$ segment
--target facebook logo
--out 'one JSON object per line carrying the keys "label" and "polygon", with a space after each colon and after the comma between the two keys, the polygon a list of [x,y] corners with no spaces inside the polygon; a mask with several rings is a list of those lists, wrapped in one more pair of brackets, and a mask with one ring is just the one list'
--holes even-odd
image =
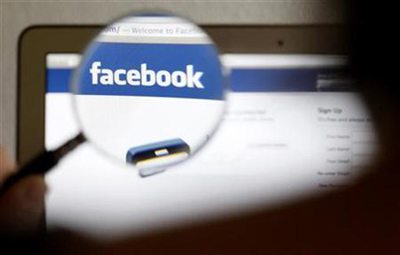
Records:
{"label": "facebook logo", "polygon": [[193,65],[187,65],[185,72],[181,71],[175,71],[171,72],[164,70],[155,71],[148,68],[146,63],[142,63],[140,70],[132,69],[128,70],[124,69],[118,69],[114,71],[106,68],[100,68],[103,64],[98,61],[92,63],[90,71],[93,85],[113,85],[123,86],[127,85],[136,86],[153,86],[156,84],[162,87],[167,87],[172,85],[178,88],[186,87],[193,88],[204,89],[204,87],[200,80],[204,73],[199,71],[195,72]]}

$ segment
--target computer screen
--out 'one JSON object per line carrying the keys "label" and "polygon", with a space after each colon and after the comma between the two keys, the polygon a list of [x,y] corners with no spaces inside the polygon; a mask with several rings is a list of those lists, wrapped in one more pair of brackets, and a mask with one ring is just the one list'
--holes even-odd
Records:
{"label": "computer screen", "polygon": [[[61,227],[95,236],[109,238],[151,231],[157,229],[233,215],[263,208],[272,207],[300,199],[347,187],[356,181],[372,162],[379,146],[373,123],[361,96],[355,91],[343,70],[346,65],[346,57],[327,55],[225,54],[220,57],[229,74],[228,105],[219,129],[203,149],[191,159],[160,174],[142,179],[134,169],[116,162],[101,153],[88,143],[81,146],[65,158],[56,168],[46,176],[50,191],[46,198],[46,220],[48,228]],[[47,84],[45,116],[45,143],[47,149],[55,148],[79,132],[79,128],[74,114],[69,84],[73,70],[80,62],[79,54],[49,54],[47,56]]]}

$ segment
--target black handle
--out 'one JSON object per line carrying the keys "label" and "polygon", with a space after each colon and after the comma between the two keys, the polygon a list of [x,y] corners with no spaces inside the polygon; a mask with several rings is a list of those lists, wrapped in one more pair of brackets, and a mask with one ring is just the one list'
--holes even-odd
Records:
{"label": "black handle", "polygon": [[45,151],[23,166],[13,175],[7,178],[1,186],[0,191],[0,196],[4,194],[7,190],[17,182],[27,176],[34,174],[43,174],[47,172],[55,166],[62,157],[66,155],[74,149],[81,144],[86,141],[85,137],[81,132],[79,134],[56,149],[52,151]]}
{"label": "black handle", "polygon": [[30,175],[35,174],[43,174],[45,173],[57,164],[59,160],[56,156],[53,151],[45,151],[28,163],[20,168],[16,173],[7,178],[1,186],[0,192],[0,196],[4,194],[7,190],[17,182],[23,178]]}

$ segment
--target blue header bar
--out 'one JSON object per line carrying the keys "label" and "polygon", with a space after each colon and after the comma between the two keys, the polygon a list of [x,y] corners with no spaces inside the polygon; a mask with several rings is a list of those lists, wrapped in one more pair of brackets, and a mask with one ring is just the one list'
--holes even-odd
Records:
{"label": "blue header bar", "polygon": [[280,69],[234,69],[231,71],[230,84],[231,91],[236,92],[319,92],[338,91],[336,92],[352,91],[353,89],[346,78],[342,76],[343,71],[342,69],[328,68],[284,68]]}
{"label": "blue header bar", "polygon": [[49,67],[46,71],[46,92],[49,93],[66,93],[70,92],[70,82],[72,77],[73,71],[72,69],[50,68]]}
{"label": "blue header bar", "polygon": [[[346,79],[342,75],[343,71],[338,68],[286,68],[240,69],[231,69],[230,83],[229,85],[232,92],[327,92],[332,91],[341,92],[352,91],[354,90]],[[69,86],[70,76],[72,73],[72,69],[47,69],[47,92],[54,93],[65,92],[69,92]]]}

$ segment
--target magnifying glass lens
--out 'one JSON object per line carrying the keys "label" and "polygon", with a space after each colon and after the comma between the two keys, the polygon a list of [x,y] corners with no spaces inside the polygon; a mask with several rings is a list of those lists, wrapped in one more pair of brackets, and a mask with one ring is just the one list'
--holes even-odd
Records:
{"label": "magnifying glass lens", "polygon": [[196,25],[180,17],[163,15],[140,15],[123,18],[106,27],[89,45],[73,80],[72,89],[76,113],[83,132],[87,139],[103,152],[126,164],[131,164],[139,169],[143,176],[163,170],[168,166],[178,163],[190,157],[202,147],[216,130],[224,110],[225,98],[225,82],[218,51],[209,36]]}

